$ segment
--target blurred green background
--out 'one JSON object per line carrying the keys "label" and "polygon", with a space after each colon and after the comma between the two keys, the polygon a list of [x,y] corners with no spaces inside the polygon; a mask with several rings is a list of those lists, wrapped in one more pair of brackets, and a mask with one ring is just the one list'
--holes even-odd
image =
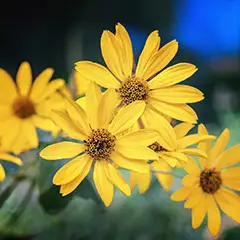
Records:
{"label": "blurred green background", "polygon": [[[200,70],[185,83],[193,85],[204,91],[206,99],[202,102],[193,105],[199,116],[199,122],[206,124],[212,134],[218,134],[227,126],[231,132],[231,140],[229,146],[240,142],[240,16],[238,12],[240,8],[240,0],[144,0],[133,1],[125,0],[83,0],[73,1],[53,0],[36,2],[30,1],[9,2],[5,1],[1,8],[0,22],[1,26],[0,49],[0,67],[6,69],[14,76],[20,63],[25,60],[30,61],[35,76],[45,68],[52,67],[56,70],[55,77],[63,77],[67,82],[72,72],[74,62],[86,59],[102,63],[100,48],[100,37],[103,30],[108,29],[113,31],[115,23],[120,22],[127,28],[133,42],[135,55],[138,56],[149,33],[157,29],[161,37],[162,45],[173,39],[177,39],[180,47],[177,55],[171,64],[179,62],[189,62],[195,64]],[[116,240],[183,239],[213,239],[206,230],[206,224],[196,231],[191,228],[191,222],[190,211],[183,208],[183,204],[177,204],[170,201],[168,193],[164,192],[154,177],[151,187],[145,195],[139,195],[135,190],[132,197],[127,198],[117,191],[112,206],[106,209],[96,194],[91,182],[87,180],[69,197],[61,198],[57,189],[50,183],[58,163],[45,162],[37,158],[38,164],[28,169],[31,175],[38,174],[37,188],[32,188],[28,181],[22,179],[15,190],[8,189],[8,180],[0,187],[5,190],[0,193],[0,239],[63,240],[102,239]],[[240,229],[230,220],[223,217],[223,233],[218,239],[240,239]],[[37,155],[36,150],[21,155],[25,162],[32,161]],[[5,164],[10,175],[16,170],[12,164]],[[41,133],[43,147],[48,139],[45,134]],[[177,178],[172,189],[176,189],[181,182]]]}

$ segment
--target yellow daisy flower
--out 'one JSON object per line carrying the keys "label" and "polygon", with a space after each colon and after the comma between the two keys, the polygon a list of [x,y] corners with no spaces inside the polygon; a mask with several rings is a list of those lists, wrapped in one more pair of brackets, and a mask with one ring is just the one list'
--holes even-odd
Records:
{"label": "yellow daisy flower", "polygon": [[[192,227],[195,229],[199,227],[203,221],[203,220],[207,213],[208,219],[208,228],[211,234],[215,236],[219,233],[221,222],[220,210],[221,210],[236,222],[240,223],[240,196],[235,191],[240,191],[240,166],[233,166],[240,161],[240,144],[234,146],[224,151],[228,143],[230,136],[229,130],[225,129],[215,143],[215,145],[211,148],[209,141],[203,142],[199,144],[199,148],[205,151],[207,155],[207,159],[199,159],[200,167],[193,159],[184,167],[188,174],[182,180],[183,187],[172,194],[171,199],[174,201],[182,201],[186,200],[184,207],[192,209]],[[206,128],[201,124],[199,127],[199,132],[202,133],[207,134]]]}
{"label": "yellow daisy flower", "polygon": [[78,103],[67,101],[66,111],[65,113],[53,111],[52,117],[55,123],[60,127],[72,138],[80,141],[83,143],[69,142],[62,142],[50,145],[40,152],[41,157],[48,160],[53,160],[67,158],[74,158],[57,171],[53,179],[53,184],[61,186],[60,193],[64,196],[74,191],[77,187],[88,174],[91,168],[94,163],[93,179],[99,194],[107,207],[111,204],[113,197],[113,185],[116,185],[125,195],[129,196],[131,191],[128,185],[112,163],[116,163],[119,166],[128,169],[143,172],[147,172],[147,167],[144,163],[149,159],[157,159],[157,154],[147,147],[150,143],[158,139],[157,131],[144,129],[124,135],[120,134],[133,125],[138,119],[144,110],[145,106],[144,101],[137,101],[118,111],[116,115],[113,114],[115,110],[117,102],[116,93],[113,89],[110,89],[103,95],[96,83],[90,82],[86,95],[86,113]]}
{"label": "yellow daisy flower", "polygon": [[18,153],[26,149],[38,147],[38,138],[36,130],[36,127],[48,131],[54,131],[56,128],[54,123],[49,118],[49,113],[51,109],[58,109],[63,106],[64,101],[61,95],[57,93],[57,90],[63,87],[65,83],[63,79],[59,79],[49,82],[53,74],[53,69],[49,68],[45,70],[35,79],[34,83],[32,83],[32,73],[30,65],[28,62],[23,62],[20,66],[16,78],[16,85],[10,75],[5,70],[1,69],[0,70],[0,133],[2,136],[2,145],[7,148],[10,148],[13,152]]}
{"label": "yellow daisy flower", "polygon": [[[196,123],[197,117],[195,111],[186,103],[193,103],[198,102],[204,99],[202,92],[195,88],[185,85],[176,85],[194,74],[198,70],[194,65],[187,63],[180,63],[163,70],[176,55],[178,48],[178,44],[175,39],[159,49],[160,45],[160,38],[157,31],[152,32],[147,39],[144,47],[137,64],[136,69],[134,69],[134,59],[132,45],[130,38],[127,31],[119,22],[116,26],[116,33],[115,35],[109,31],[104,31],[101,38],[101,48],[103,57],[108,69],[97,63],[86,61],[80,61],[76,63],[75,69],[84,77],[89,80],[94,81],[103,87],[116,89],[120,97],[123,104],[127,105],[138,100],[143,100],[147,104],[143,116],[145,116],[146,111],[151,112],[152,116],[160,114],[164,116],[180,120],[185,122]],[[162,69],[163,71],[159,73]]]}

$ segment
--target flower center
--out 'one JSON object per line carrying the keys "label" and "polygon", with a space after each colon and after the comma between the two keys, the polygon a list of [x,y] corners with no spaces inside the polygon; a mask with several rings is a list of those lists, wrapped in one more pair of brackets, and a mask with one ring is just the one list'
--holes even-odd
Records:
{"label": "flower center", "polygon": [[85,147],[85,152],[93,158],[93,159],[98,160],[108,159],[113,151],[114,151],[114,149],[116,137],[114,136],[105,129],[93,129],[92,131],[92,135],[88,137],[89,138],[85,141],[84,142]]}
{"label": "flower center", "polygon": [[154,142],[154,143],[148,146],[149,148],[158,153],[158,152],[167,151],[166,149],[161,146],[158,142]]}
{"label": "flower center", "polygon": [[18,117],[22,119],[25,119],[30,117],[36,113],[34,104],[33,103],[29,98],[25,97],[19,97],[13,104],[13,108],[14,114]]}
{"label": "flower center", "polygon": [[219,171],[215,171],[215,169],[205,169],[201,172],[200,177],[200,185],[204,192],[211,194],[213,194],[219,189],[222,184],[222,179]]}
{"label": "flower center", "polygon": [[129,104],[137,100],[146,100],[148,97],[149,88],[148,87],[147,82],[141,81],[143,80],[138,79],[134,76],[130,76],[127,80],[124,81],[119,89],[120,96],[124,104],[128,105]]}

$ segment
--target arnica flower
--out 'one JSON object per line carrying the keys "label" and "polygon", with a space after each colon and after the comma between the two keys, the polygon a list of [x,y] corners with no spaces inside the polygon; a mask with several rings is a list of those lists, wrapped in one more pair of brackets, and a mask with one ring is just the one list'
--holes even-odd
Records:
{"label": "arnica flower", "polygon": [[[149,169],[147,173],[141,173],[132,171],[130,174],[130,186],[132,190],[137,184],[138,186],[139,193],[145,193],[148,188],[150,187],[152,171],[153,171],[159,182],[166,191],[169,191],[174,179],[173,175],[171,174],[172,170],[172,167],[181,167],[185,166],[188,162],[189,156],[199,156],[203,158],[203,159],[207,157],[205,153],[202,149],[196,148],[187,148],[190,146],[198,143],[204,141],[208,140],[215,139],[215,137],[211,135],[199,133],[186,136],[190,130],[195,126],[189,123],[181,123],[177,125],[173,128],[170,124],[166,123],[164,126],[165,131],[158,131],[159,136],[159,140],[147,146],[157,153],[159,157],[157,161],[152,162],[149,166]],[[150,124],[157,129],[159,128],[158,124],[157,117]]]}
{"label": "arnica flower", "polygon": [[[198,70],[194,65],[187,63],[180,63],[163,70],[176,55],[178,48],[178,43],[174,40],[160,48],[160,38],[157,31],[152,32],[147,39],[137,64],[136,69],[134,69],[134,59],[132,45],[130,38],[127,31],[119,22],[116,26],[116,33],[115,35],[109,31],[104,31],[101,38],[101,45],[102,55],[108,69],[100,64],[88,61],[80,61],[76,63],[75,69],[84,77],[89,80],[94,81],[103,87],[115,89],[119,95],[123,105],[127,105],[140,99],[146,103],[146,110],[150,111],[155,115],[161,114],[167,118],[177,119],[186,122],[195,123],[198,118],[195,112],[187,103],[193,103],[198,102],[204,99],[202,92],[195,88],[185,85],[176,85],[193,75]],[[159,73],[162,69],[163,71]]]}
{"label": "arnica flower", "polygon": [[[15,156],[9,154],[6,150],[1,147],[3,146],[0,146],[0,160],[3,160],[14,163],[20,166],[21,164],[22,166],[22,162],[21,159]],[[0,182],[4,181],[4,180],[6,176],[6,175],[5,171],[3,167],[0,162]]]}
{"label": "arnica flower", "polygon": [[54,160],[68,158],[74,158],[57,171],[53,179],[53,184],[61,186],[60,193],[64,196],[74,191],[88,174],[94,163],[93,179],[99,194],[106,206],[110,205],[112,201],[114,193],[114,185],[122,191],[125,195],[129,196],[131,191],[128,185],[115,167],[115,164],[120,167],[142,172],[147,172],[147,166],[145,164],[148,159],[157,160],[157,154],[147,147],[153,141],[159,138],[156,131],[144,129],[123,135],[121,133],[134,125],[144,110],[145,106],[144,101],[137,101],[121,109],[114,115],[117,101],[116,98],[116,92],[112,89],[108,90],[102,95],[98,86],[94,83],[90,82],[86,95],[86,113],[78,103],[67,101],[66,112],[61,112],[53,111],[52,117],[55,123],[65,131],[69,137],[81,141],[81,143],[67,141],[54,144],[47,147],[40,152],[41,157],[48,160]]}
{"label": "arnica flower", "polygon": [[57,79],[49,82],[54,72],[53,69],[49,68],[40,73],[32,84],[32,73],[30,65],[28,62],[23,62],[20,66],[16,78],[16,85],[10,75],[5,70],[1,69],[0,70],[0,133],[2,136],[2,145],[16,153],[18,153],[23,150],[37,147],[39,142],[36,129],[37,128],[49,131],[54,131],[55,125],[49,118],[49,111],[52,109],[58,109],[64,102],[61,96],[56,91],[64,86],[64,79]]}
{"label": "arnica flower", "polygon": [[[183,187],[172,194],[171,199],[174,201],[186,201],[183,207],[192,209],[192,227],[195,229],[201,225],[206,215],[208,216],[208,228],[211,234],[215,236],[219,233],[221,222],[220,210],[221,210],[236,222],[240,223],[240,196],[235,191],[240,191],[240,167],[235,165],[240,161],[240,144],[234,146],[224,151],[228,143],[230,136],[229,130],[225,129],[216,141],[214,146],[211,148],[209,141],[203,142],[199,144],[199,148],[205,151],[207,155],[207,159],[199,158],[199,166],[193,159],[184,167],[188,174],[182,180]],[[203,133],[207,133],[206,129],[203,125],[199,125],[199,132]]]}

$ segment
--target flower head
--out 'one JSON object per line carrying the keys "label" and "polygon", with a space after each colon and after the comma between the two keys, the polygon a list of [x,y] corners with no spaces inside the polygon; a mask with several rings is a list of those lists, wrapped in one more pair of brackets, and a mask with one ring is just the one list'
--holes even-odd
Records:
{"label": "flower head", "polygon": [[49,111],[52,109],[58,109],[63,106],[63,100],[61,95],[56,91],[64,86],[64,79],[59,79],[49,82],[53,74],[53,69],[49,68],[45,70],[35,79],[34,83],[32,83],[32,74],[30,64],[27,62],[23,62],[20,66],[16,78],[16,85],[11,76],[4,70],[0,68],[0,79],[1,83],[0,94],[1,111],[0,122],[0,133],[2,136],[2,144],[5,148],[10,149],[14,152],[18,153],[24,150],[37,147],[38,145],[38,138],[36,128],[38,128],[49,131],[54,131],[56,127],[49,117]]}
{"label": "flower head", "polygon": [[116,115],[114,114],[118,99],[115,90],[107,90],[103,95],[100,91],[99,87],[94,83],[90,82],[86,95],[85,104],[82,108],[78,103],[68,100],[66,103],[66,112],[60,112],[54,111],[52,115],[54,122],[66,132],[69,137],[80,141],[83,143],[69,142],[62,142],[50,145],[41,151],[40,156],[45,159],[51,160],[67,158],[75,158],[58,170],[53,179],[54,185],[61,185],[60,193],[64,196],[74,191],[77,187],[88,174],[94,163],[93,179],[97,189],[106,206],[111,204],[113,196],[113,186],[116,185],[124,194],[129,196],[131,191],[128,185],[115,167],[115,165],[128,169],[146,173],[149,167],[145,164],[148,159],[157,159],[157,154],[147,147],[151,141],[156,141],[158,137],[157,131],[144,129],[124,134],[121,134],[134,125],[144,110],[145,106],[144,102],[137,101],[119,110]]}
{"label": "flower head", "polygon": [[[237,210],[240,209],[240,196],[235,191],[240,191],[240,166],[233,166],[240,161],[240,144],[236,145],[224,151],[227,145],[230,137],[229,130],[225,129],[217,140],[212,148],[209,141],[203,142],[199,144],[199,148],[205,151],[207,155],[207,159],[199,158],[200,167],[192,158],[185,167],[188,174],[182,180],[183,187],[176,191],[170,198],[174,201],[181,201],[186,200],[184,207],[192,209],[192,224],[193,228],[198,228],[207,214],[208,218],[208,228],[211,234],[215,236],[220,232],[221,220],[220,209],[226,214],[240,224],[240,212]],[[207,130],[203,125],[199,125],[199,132],[202,133],[207,134]]]}
{"label": "flower head", "polygon": [[[130,38],[127,31],[119,22],[116,26],[116,35],[107,30],[103,32],[101,39],[101,48],[103,57],[108,69],[99,64],[88,61],[81,61],[76,63],[75,69],[84,77],[89,80],[94,81],[106,88],[112,88],[116,90],[121,99],[122,105],[127,105],[135,101],[142,100],[147,105],[142,115],[145,116],[146,110],[150,111],[155,115],[161,114],[167,118],[172,118],[196,124],[197,116],[193,109],[186,104],[200,101],[204,98],[202,92],[197,89],[190,86],[178,84],[194,74],[198,70],[194,65],[187,63],[180,63],[163,70],[176,54],[178,49],[178,43],[174,40],[160,48],[160,38],[157,31],[152,32],[147,39],[137,64],[136,69],[134,69],[134,59],[132,45]],[[159,73],[162,69],[163,71]]]}

